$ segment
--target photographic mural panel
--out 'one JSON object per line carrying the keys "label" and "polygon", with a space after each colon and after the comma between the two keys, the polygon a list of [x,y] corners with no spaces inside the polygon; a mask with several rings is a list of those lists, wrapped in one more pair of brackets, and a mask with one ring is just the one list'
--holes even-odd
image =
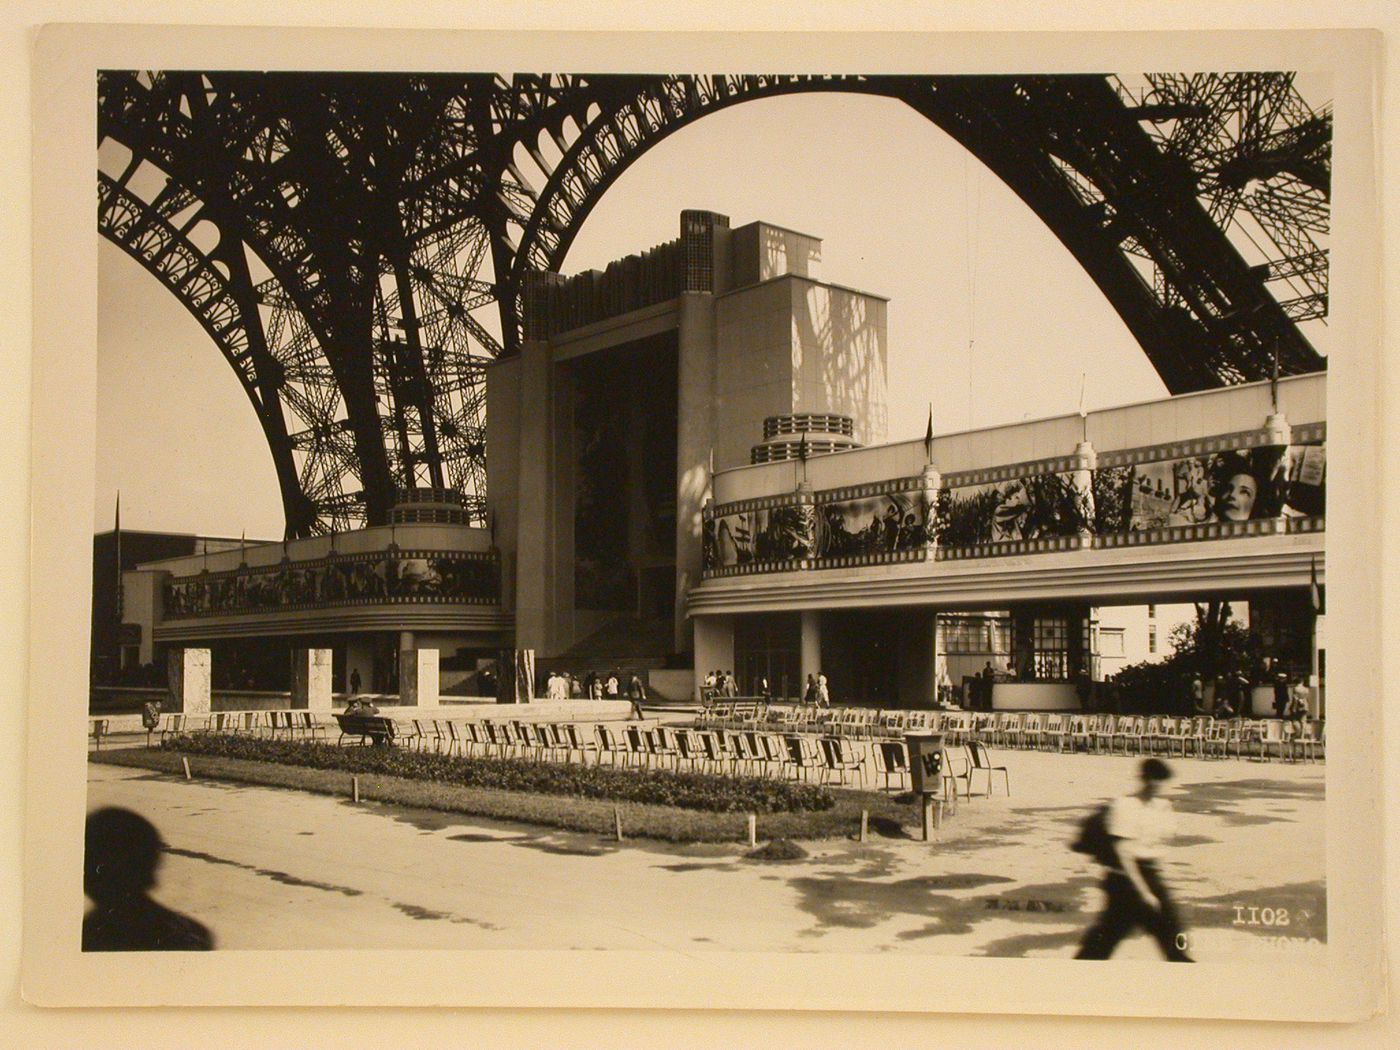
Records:
{"label": "photographic mural panel", "polygon": [[703,526],[703,561],[705,568],[724,568],[770,562],[787,562],[811,557],[815,548],[815,518],[813,506],[807,502],[772,506],[743,508],[706,517]]}
{"label": "photographic mural panel", "polygon": [[[1109,463],[1096,469],[1060,470],[939,489],[931,528],[939,548],[960,548],[1057,537],[1098,536],[1218,522],[1236,522],[1279,517],[1322,517],[1325,513],[1326,443],[1318,439],[1285,446],[1260,446],[1121,464]],[[815,507],[803,504],[763,507],[741,504],[720,507],[704,521],[704,567],[708,570],[772,563],[775,570],[794,560],[813,561],[916,550],[925,546],[930,528],[929,506],[915,478],[880,485],[888,491],[836,499],[818,492]]]}
{"label": "photographic mural panel", "polygon": [[1283,446],[1264,446],[1099,469],[1095,476],[1096,531],[1101,533],[1131,531],[1215,522],[1236,522],[1278,517],[1321,516],[1325,511],[1325,447],[1321,442]]}
{"label": "photographic mural panel", "polygon": [[921,549],[927,544],[927,508],[922,489],[908,489],[869,496],[818,503],[816,557],[827,558],[858,556]]}
{"label": "photographic mural panel", "polygon": [[1093,496],[1087,471],[1027,475],[1003,481],[951,488],[940,498],[937,534],[940,546],[957,547],[1059,536],[1073,536],[1091,532],[1094,525]]}
{"label": "photographic mural panel", "polygon": [[431,552],[410,552],[391,557],[385,555],[347,556],[313,562],[283,564],[169,580],[164,589],[165,617],[176,618],[350,604],[370,604],[389,601],[492,603],[500,599],[498,563],[494,557]]}

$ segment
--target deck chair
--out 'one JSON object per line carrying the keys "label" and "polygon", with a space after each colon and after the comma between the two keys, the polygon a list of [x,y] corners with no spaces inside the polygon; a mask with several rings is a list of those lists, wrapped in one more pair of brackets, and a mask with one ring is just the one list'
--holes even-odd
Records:
{"label": "deck chair", "polygon": [[986,797],[992,796],[993,773],[1002,772],[1005,781],[1006,793],[1010,796],[1009,783],[1009,774],[1006,767],[993,764],[991,757],[985,746],[979,741],[971,741],[967,746],[970,761],[967,769],[968,795],[971,796],[971,778],[978,773],[985,774],[987,781]]}

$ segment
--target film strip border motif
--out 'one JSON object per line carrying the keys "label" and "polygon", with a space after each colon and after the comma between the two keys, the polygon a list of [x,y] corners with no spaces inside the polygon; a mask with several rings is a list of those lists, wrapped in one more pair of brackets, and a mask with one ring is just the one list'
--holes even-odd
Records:
{"label": "film strip border motif", "polygon": [[490,605],[499,603],[500,587],[499,557],[490,552],[428,551],[412,550],[338,555],[312,560],[204,573],[167,580],[163,589],[164,619],[170,620],[250,613],[296,611],[353,606],[408,604],[451,604]]}
{"label": "film strip border motif", "polygon": [[[948,484],[937,493],[937,513],[930,516],[920,476],[820,491],[814,505],[811,543],[776,556],[756,557],[745,545],[762,521],[731,523],[744,542],[735,545],[727,561],[716,558],[707,533],[705,576],[730,575],[924,560],[928,555],[908,553],[936,546],[938,560],[997,557],[1091,548],[1123,547],[1280,533],[1320,532],[1325,529],[1325,422],[1294,426],[1290,446],[1269,445],[1267,430],[1258,430],[1106,453],[1091,472],[1083,456],[1039,460],[986,471],[944,475]],[[715,507],[705,521],[709,530],[736,509],[797,506],[800,496],[788,495]],[[1068,468],[1056,472],[1026,473],[1030,468]]]}

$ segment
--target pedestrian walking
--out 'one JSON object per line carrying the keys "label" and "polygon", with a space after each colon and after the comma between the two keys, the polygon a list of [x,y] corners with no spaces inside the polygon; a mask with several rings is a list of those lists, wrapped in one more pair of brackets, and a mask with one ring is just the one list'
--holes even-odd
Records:
{"label": "pedestrian walking", "polygon": [[1168,961],[1193,962],[1186,951],[1187,942],[1171,897],[1158,869],[1159,855],[1174,831],[1174,816],[1169,802],[1160,795],[1162,783],[1172,776],[1168,765],[1155,757],[1141,762],[1139,789],[1102,807],[1087,819],[1073,848],[1091,855],[1105,869],[1102,887],[1106,896],[1106,907],[1086,933],[1075,958],[1099,960],[1109,958],[1121,940],[1139,927],[1151,935]]}

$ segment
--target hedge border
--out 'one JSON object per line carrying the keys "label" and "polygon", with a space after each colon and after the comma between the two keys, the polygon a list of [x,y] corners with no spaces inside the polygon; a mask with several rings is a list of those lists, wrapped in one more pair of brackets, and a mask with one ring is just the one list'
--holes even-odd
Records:
{"label": "hedge border", "polygon": [[[679,843],[742,843],[747,841],[747,814],[709,812],[633,802],[616,802],[472,787],[368,773],[358,775],[361,802],[380,802],[542,827],[614,837],[614,809],[622,815],[624,838]],[[190,757],[170,750],[131,748],[88,753],[90,762],[183,775],[182,758],[189,758],[194,778],[304,791],[350,799],[352,773],[204,755]],[[835,805],[829,810],[757,814],[757,834],[759,841],[780,838],[807,840],[851,838],[857,834],[862,810],[868,811],[873,825],[897,829],[918,828],[920,816],[917,807],[878,793],[835,788]]]}

